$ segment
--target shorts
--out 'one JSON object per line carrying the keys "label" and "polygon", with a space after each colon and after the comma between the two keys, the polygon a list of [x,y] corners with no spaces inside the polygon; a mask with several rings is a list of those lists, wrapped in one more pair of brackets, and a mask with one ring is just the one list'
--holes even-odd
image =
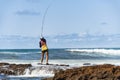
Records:
{"label": "shorts", "polygon": [[47,50],[43,50],[42,53],[48,52],[48,48]]}

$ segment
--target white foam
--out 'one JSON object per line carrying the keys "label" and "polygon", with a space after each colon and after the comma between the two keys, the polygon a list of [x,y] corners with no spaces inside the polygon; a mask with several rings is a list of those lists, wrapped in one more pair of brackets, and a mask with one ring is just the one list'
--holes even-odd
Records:
{"label": "white foam", "polygon": [[[54,63],[53,61],[55,60],[51,61],[50,59],[50,63],[54,65],[38,65],[38,63],[36,62],[32,63],[33,67],[26,69],[24,73],[24,76],[32,76],[37,77],[35,76],[44,77],[50,77],[54,76],[54,74],[56,70],[61,70],[59,69],[65,70],[71,67],[67,66],[56,66],[56,62]],[[58,62],[57,64],[59,64]]]}
{"label": "white foam", "polygon": [[16,55],[25,54],[29,54],[31,53],[19,52],[0,52],[0,54],[12,54]]}
{"label": "white foam", "polygon": [[1,51],[0,54],[13,54],[17,55],[24,54],[36,54],[34,53],[38,54],[42,54],[41,53],[40,51],[34,52],[17,52],[5,51]]}
{"label": "white foam", "polygon": [[[63,59],[58,59],[56,60],[49,60],[49,63],[52,64],[64,64],[72,66],[74,65],[75,66],[83,66],[83,63],[90,63],[97,64],[101,63],[102,64],[107,63],[112,64],[120,64],[119,61],[120,63],[120,60],[83,60],[85,59],[81,60],[77,60],[73,59],[74,60],[69,59],[71,60]],[[37,67],[42,66],[46,66],[44,65],[38,65],[39,62],[40,64],[40,60],[1,60],[0,63],[7,62],[5,63],[16,64],[31,64],[33,66]],[[44,63],[45,63],[45,62],[44,61]]]}
{"label": "white foam", "polygon": [[81,52],[92,53],[100,53],[112,55],[120,55],[120,50],[110,49],[66,49],[66,51],[77,52],[79,52],[83,53]]}
{"label": "white foam", "polygon": [[34,69],[33,70],[27,69],[25,70],[25,74],[22,76],[26,76],[39,77],[50,77],[54,76],[54,75],[53,71],[51,71],[47,69],[45,70],[46,69],[41,69],[41,67],[34,67]]}

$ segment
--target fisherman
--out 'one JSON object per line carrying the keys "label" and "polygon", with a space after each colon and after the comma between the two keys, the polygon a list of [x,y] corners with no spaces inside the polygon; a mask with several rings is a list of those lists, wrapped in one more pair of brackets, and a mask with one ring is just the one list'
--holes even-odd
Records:
{"label": "fisherman", "polygon": [[49,57],[48,49],[47,45],[46,40],[43,36],[42,38],[40,38],[39,46],[40,46],[42,52],[41,57],[41,65],[43,62],[45,52],[46,54],[46,65],[48,65],[48,61]]}

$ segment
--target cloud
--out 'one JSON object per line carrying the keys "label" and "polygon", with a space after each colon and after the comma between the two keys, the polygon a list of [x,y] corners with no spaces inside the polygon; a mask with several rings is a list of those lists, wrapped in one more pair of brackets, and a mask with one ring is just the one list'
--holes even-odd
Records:
{"label": "cloud", "polygon": [[24,10],[20,10],[22,11],[18,11],[14,14],[21,15],[31,15],[36,16],[40,15],[40,12],[38,11]]}
{"label": "cloud", "polygon": [[35,37],[30,37],[17,35],[0,35],[0,41],[30,41],[38,39]]}
{"label": "cloud", "polygon": [[38,42],[39,44],[39,38],[35,37],[31,37],[16,35],[0,35],[0,45],[1,43],[0,49],[21,49],[34,48],[39,48]]}
{"label": "cloud", "polygon": [[76,33],[72,34],[65,34],[57,35],[53,38],[64,39],[74,39],[79,38],[79,35]]}
{"label": "cloud", "polygon": [[99,24],[103,25],[107,25],[107,23],[105,22],[103,22]]}
{"label": "cloud", "polygon": [[[119,40],[120,42],[120,34],[108,35],[95,35],[95,36],[91,34],[87,34],[83,36],[85,37],[81,36],[78,36],[80,35],[76,33],[74,34],[65,34],[59,35],[49,36],[45,36],[46,39],[48,44],[49,48],[56,48],[65,47],[67,48],[74,47],[72,48],[77,47],[92,47],[90,46],[97,47],[105,47],[103,46],[112,47],[112,46],[116,47],[116,45],[120,45]],[[11,48],[12,45],[12,48],[39,48],[39,37],[22,36],[20,35],[7,35],[1,36],[0,34],[0,44],[3,46],[0,46],[0,48]]]}

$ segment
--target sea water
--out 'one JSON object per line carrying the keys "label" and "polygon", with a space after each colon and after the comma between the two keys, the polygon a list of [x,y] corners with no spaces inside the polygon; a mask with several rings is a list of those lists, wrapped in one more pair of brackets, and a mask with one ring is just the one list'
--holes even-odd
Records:
{"label": "sea water", "polygon": [[[85,63],[89,63],[90,65],[103,64],[109,64],[120,65],[120,48],[65,48],[61,49],[49,49],[49,63],[52,64],[63,64],[70,65],[70,67],[75,67],[84,66]],[[5,76],[3,75],[0,76],[3,77],[7,79],[8,80],[41,80],[41,78],[44,78],[54,76],[53,72],[49,70],[49,67],[41,68],[40,68],[41,66],[36,64],[40,62],[41,53],[40,49],[0,49],[0,62],[5,62],[19,64],[32,64],[32,65],[34,69],[30,72],[29,68],[28,70],[27,68],[24,75],[13,76],[9,75]],[[65,68],[63,67],[63,69],[67,69]],[[45,59],[44,62],[45,64]]]}

